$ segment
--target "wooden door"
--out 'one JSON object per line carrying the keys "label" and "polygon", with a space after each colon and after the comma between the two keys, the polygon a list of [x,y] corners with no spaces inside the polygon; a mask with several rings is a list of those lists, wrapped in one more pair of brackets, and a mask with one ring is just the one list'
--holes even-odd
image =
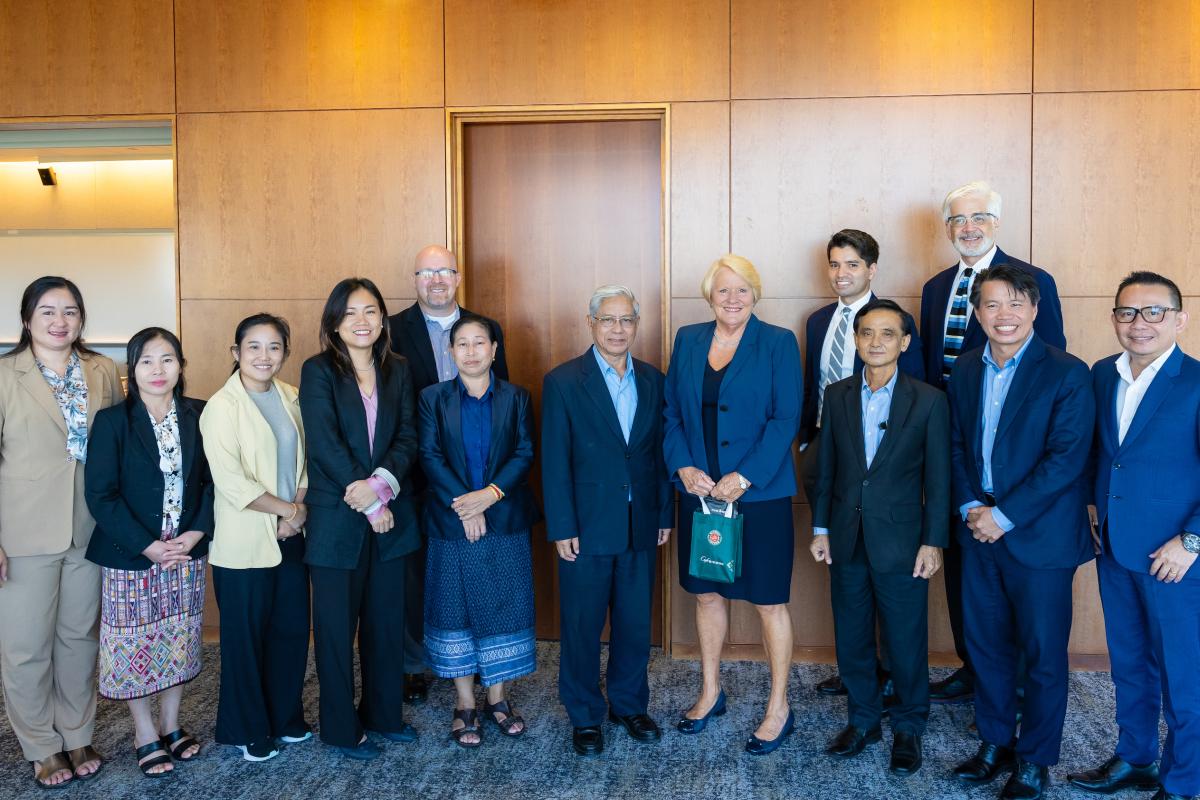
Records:
{"label": "wooden door", "polygon": [[[662,367],[662,164],[660,119],[533,122],[473,122],[462,127],[463,250],[467,307],[496,318],[503,326],[511,380],[532,392],[539,426],[542,378],[553,367],[579,355],[593,343],[585,319],[591,292],[599,285],[618,282],[631,288],[640,301],[642,320],[633,349],[634,356]],[[544,524],[533,530],[537,637],[559,638],[556,554],[546,539]],[[662,643],[661,592],[655,591],[654,643]],[[540,498],[540,469],[535,465],[532,481]],[[661,586],[661,556],[658,571]]]}

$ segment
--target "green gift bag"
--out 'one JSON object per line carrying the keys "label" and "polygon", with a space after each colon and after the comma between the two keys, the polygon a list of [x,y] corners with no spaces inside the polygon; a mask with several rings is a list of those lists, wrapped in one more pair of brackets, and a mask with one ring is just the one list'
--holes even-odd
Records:
{"label": "green gift bag", "polygon": [[724,510],[711,510],[704,497],[700,497],[701,509],[693,512],[689,574],[695,578],[721,583],[732,583],[741,576],[743,529],[743,519],[736,511],[734,503],[716,504],[724,506]]}

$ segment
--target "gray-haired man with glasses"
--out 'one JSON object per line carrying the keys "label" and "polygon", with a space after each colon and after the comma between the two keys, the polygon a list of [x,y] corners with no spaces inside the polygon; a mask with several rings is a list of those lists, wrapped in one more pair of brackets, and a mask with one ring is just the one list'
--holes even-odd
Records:
{"label": "gray-haired man with glasses", "polygon": [[[969,300],[976,277],[992,266],[1005,263],[1025,270],[1035,277],[1040,295],[1034,330],[1044,343],[1066,350],[1061,307],[1055,281],[1046,271],[1008,255],[996,245],[995,236],[1001,225],[1002,199],[986,182],[975,181],[952,190],[945,197],[941,211],[947,238],[960,256],[959,262],[939,272],[926,282],[922,291],[920,334],[924,345],[926,382],[946,390],[954,363],[960,355],[985,345],[987,338],[974,316]],[[953,537],[945,553],[945,578],[948,609],[956,652],[964,666],[944,680],[930,683],[930,700],[936,703],[971,702],[974,694],[974,677],[963,634],[961,590],[961,551]]]}
{"label": "gray-haired man with glasses", "polygon": [[[389,318],[389,331],[392,350],[408,359],[416,396],[428,386],[457,377],[457,369],[450,353],[450,329],[465,310],[458,305],[457,294],[460,278],[456,256],[446,248],[439,245],[430,245],[418,252],[413,265],[413,284],[417,300],[412,305]],[[408,557],[408,570],[406,574],[406,614],[404,658],[406,675],[405,692],[407,702],[420,702],[426,698],[428,687],[424,674],[423,628],[425,548],[423,546]],[[499,324],[492,321],[498,344],[492,370],[498,378],[508,380],[508,374],[503,335]],[[424,492],[425,481],[419,465],[414,465],[411,475],[418,495]]]}

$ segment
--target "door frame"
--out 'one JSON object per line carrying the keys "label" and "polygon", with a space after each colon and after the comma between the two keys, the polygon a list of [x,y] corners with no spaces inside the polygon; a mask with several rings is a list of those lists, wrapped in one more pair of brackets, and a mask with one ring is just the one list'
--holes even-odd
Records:
{"label": "door frame", "polygon": [[[460,303],[465,299],[467,282],[471,279],[468,265],[470,260],[465,241],[464,156],[463,152],[464,128],[470,124],[645,120],[658,120],[660,128],[660,244],[661,262],[660,266],[661,364],[656,365],[665,372],[670,356],[671,332],[670,215],[670,157],[671,103],[631,103],[624,104],[489,106],[447,107],[445,111],[447,245],[458,257],[461,276],[457,297]],[[671,600],[675,576],[673,548],[661,548],[663,561],[663,578],[660,588],[662,615],[661,624],[663,653],[672,653]]]}

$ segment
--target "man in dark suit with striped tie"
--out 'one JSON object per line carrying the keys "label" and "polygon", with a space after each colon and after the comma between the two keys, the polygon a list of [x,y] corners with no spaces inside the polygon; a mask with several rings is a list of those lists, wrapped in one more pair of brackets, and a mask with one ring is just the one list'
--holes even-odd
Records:
{"label": "man in dark suit with striped tie", "polygon": [[[1066,350],[1061,307],[1055,282],[1048,272],[1006,254],[995,244],[995,235],[1001,224],[1002,197],[985,182],[976,181],[959,187],[948,193],[943,203],[942,214],[947,237],[961,257],[959,263],[936,274],[923,286],[920,330],[924,346],[926,381],[939,388],[946,390],[955,361],[960,354],[984,346],[987,337],[975,319],[968,299],[976,276],[993,266],[1005,263],[1024,269],[1035,277],[1040,293],[1040,301],[1033,328],[1043,342],[1057,348]],[[974,674],[963,636],[961,586],[961,551],[953,536],[944,554],[947,603],[956,652],[964,665],[947,679],[930,683],[931,702],[970,702],[974,694]]]}

